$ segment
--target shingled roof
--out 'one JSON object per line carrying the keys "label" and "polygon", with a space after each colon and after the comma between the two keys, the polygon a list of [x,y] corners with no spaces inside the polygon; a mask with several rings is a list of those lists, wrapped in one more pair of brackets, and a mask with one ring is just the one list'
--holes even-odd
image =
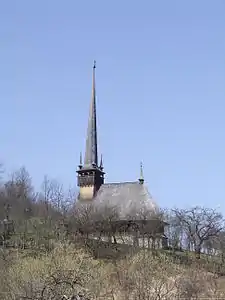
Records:
{"label": "shingled roof", "polygon": [[142,214],[146,212],[152,212],[153,214],[157,212],[158,208],[155,202],[150,195],[146,186],[138,181],[133,182],[107,183],[102,185],[96,195],[92,201],[93,206],[98,210],[104,209],[105,207],[110,208],[116,209],[120,220],[126,220],[138,217],[138,215]]}

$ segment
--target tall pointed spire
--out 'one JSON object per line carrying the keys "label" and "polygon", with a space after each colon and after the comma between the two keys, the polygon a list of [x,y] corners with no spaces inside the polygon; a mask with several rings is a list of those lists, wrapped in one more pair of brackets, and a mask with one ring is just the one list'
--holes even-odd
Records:
{"label": "tall pointed spire", "polygon": [[97,136],[96,103],[96,96],[95,77],[96,63],[94,60],[92,79],[92,96],[91,100],[88,120],[88,124],[86,142],[86,148],[85,152],[84,161],[80,160],[80,165],[78,166],[77,175],[78,173],[77,180],[78,185],[80,188],[79,195],[79,199],[82,201],[88,200],[88,201],[94,198],[97,192],[100,188],[102,184],[104,184],[104,174],[103,168],[102,159],[99,167],[98,162]]}
{"label": "tall pointed spire", "polygon": [[92,79],[92,96],[90,106],[87,134],[86,141],[86,148],[84,162],[84,167],[97,167],[98,165],[98,160],[97,139],[97,130],[96,109],[96,100],[95,81],[95,77],[96,61],[94,61]]}

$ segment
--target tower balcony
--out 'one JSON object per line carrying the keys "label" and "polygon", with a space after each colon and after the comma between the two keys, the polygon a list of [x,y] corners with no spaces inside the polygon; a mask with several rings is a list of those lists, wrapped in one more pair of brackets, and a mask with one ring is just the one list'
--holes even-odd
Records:
{"label": "tower balcony", "polygon": [[76,172],[78,173],[78,186],[80,187],[89,186],[93,186],[100,187],[104,182],[104,173],[100,171],[95,170],[95,171],[84,172],[80,171]]}

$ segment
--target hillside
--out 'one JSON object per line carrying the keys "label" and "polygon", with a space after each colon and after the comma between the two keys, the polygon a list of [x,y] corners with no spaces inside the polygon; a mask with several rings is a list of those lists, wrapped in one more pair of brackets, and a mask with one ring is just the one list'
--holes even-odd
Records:
{"label": "hillside", "polygon": [[[0,216],[1,220],[0,233],[0,300],[48,300],[77,299],[72,297],[81,293],[84,297],[79,299],[145,300],[176,299],[225,298],[224,261],[224,220],[222,215],[214,210],[196,207],[191,210],[178,210],[161,214],[157,217],[170,219],[170,227],[168,233],[169,249],[145,249],[116,243],[112,211],[103,215],[102,223],[104,232],[104,224],[113,231],[107,231],[114,239],[115,243],[107,243],[100,240],[91,240],[89,235],[90,227],[100,238],[102,232],[96,231],[94,215],[88,210],[83,211],[78,214],[73,205],[75,197],[70,191],[65,192],[59,183],[45,178],[40,192],[35,192],[28,172],[23,168],[17,172],[7,181],[3,183],[0,189]],[[210,253],[217,248],[218,256],[202,254],[203,246]],[[195,245],[194,251],[190,251],[189,246]]]}
{"label": "hillside", "polygon": [[225,280],[215,272],[210,272],[206,271],[205,267],[196,260],[188,265],[177,263],[164,253],[153,253],[152,251],[142,250],[130,251],[127,255],[122,258],[100,259],[95,259],[86,248],[66,242],[64,243],[54,243],[54,249],[47,252],[38,252],[33,249],[22,250],[10,249],[1,250],[1,256],[0,287],[1,299],[5,300],[20,299],[44,300],[51,299],[60,300],[63,295],[70,297],[80,293],[89,299],[169,299],[177,299],[181,298],[192,299],[198,299],[202,297],[214,298],[225,297]]}

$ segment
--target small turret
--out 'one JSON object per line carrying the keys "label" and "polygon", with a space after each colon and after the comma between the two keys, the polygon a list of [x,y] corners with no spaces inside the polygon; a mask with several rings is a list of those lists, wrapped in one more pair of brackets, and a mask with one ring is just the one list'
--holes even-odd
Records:
{"label": "small turret", "polygon": [[104,167],[103,166],[103,158],[101,153],[100,166],[99,167],[102,171]]}
{"label": "small turret", "polygon": [[80,161],[78,167],[80,169],[82,169],[83,164],[82,163],[82,153],[80,151]]}
{"label": "small turret", "polygon": [[144,179],[143,170],[143,165],[144,164],[140,163],[140,172],[139,183],[142,184],[144,183]]}

